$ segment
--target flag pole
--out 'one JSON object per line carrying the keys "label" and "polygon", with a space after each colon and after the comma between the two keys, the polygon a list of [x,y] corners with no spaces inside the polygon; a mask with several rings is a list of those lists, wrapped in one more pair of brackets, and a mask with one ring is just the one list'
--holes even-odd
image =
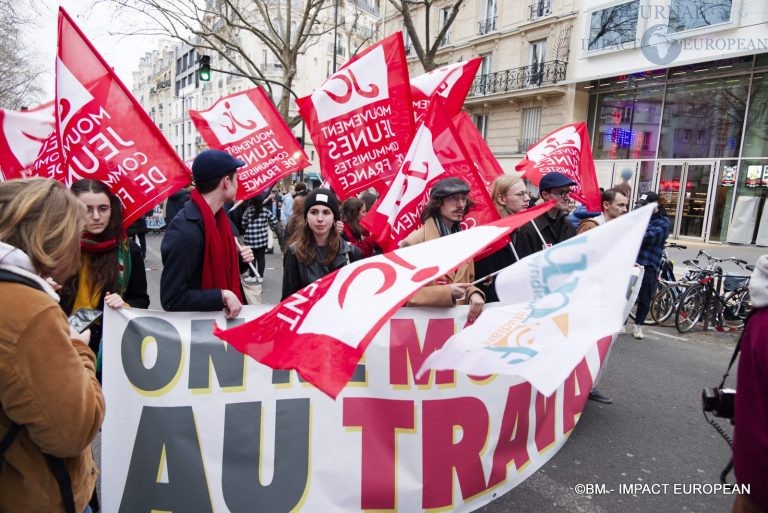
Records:
{"label": "flag pole", "polygon": [[541,240],[543,245],[546,246],[547,244],[537,225],[536,224],[533,219],[530,222],[533,226],[536,232],[540,238]]}
{"label": "flag pole", "polygon": [[227,213],[231,213],[232,212],[240,206],[245,201],[243,200],[237,200],[233,205],[227,212]]}
{"label": "flag pole", "polygon": [[[251,270],[256,278],[260,278],[261,277],[257,270],[251,261],[248,264]],[[234,237],[235,243],[238,249],[238,250],[242,250],[245,247],[241,245],[237,238],[238,237]]]}

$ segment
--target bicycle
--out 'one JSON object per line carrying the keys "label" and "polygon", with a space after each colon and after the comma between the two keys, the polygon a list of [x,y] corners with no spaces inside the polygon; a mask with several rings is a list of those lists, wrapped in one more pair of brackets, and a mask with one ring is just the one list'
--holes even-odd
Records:
{"label": "bicycle", "polygon": [[652,318],[658,326],[670,327],[674,325],[674,315],[680,300],[688,288],[705,272],[712,269],[716,266],[716,261],[708,259],[708,263],[706,268],[702,268],[699,264],[698,257],[703,256],[710,257],[706,253],[700,250],[695,259],[682,261],[689,268],[680,280],[668,280],[660,279],[660,285],[659,289],[652,299],[650,307],[650,313]]}
{"label": "bicycle", "polygon": [[[713,269],[703,272],[697,283],[691,284],[681,298],[675,313],[675,326],[680,333],[688,333],[702,319],[705,332],[711,328],[717,331],[733,331],[743,328],[747,316],[751,308],[749,292],[749,284],[750,276],[735,274],[724,274],[722,268],[718,265]],[[703,254],[717,263],[732,261],[741,268],[752,271],[754,266],[748,265],[746,261],[733,257],[722,259]]]}
{"label": "bicycle", "polygon": [[[687,249],[687,246],[671,242],[665,244],[660,263],[659,272],[656,279],[661,283],[670,282],[675,280],[674,271],[674,262],[668,258],[667,251],[668,248],[679,249]],[[635,319],[635,313],[637,306],[636,302],[630,311],[629,317],[634,323]],[[651,325],[655,324],[655,319],[650,321],[646,318],[646,324]],[[651,318],[653,319],[652,311],[651,313]]]}

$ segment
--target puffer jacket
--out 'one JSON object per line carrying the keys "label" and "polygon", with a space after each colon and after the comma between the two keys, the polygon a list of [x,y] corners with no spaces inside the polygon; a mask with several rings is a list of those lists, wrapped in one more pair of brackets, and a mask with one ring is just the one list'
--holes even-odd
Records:
{"label": "puffer jacket", "polygon": [[91,498],[97,478],[97,469],[92,455],[91,442],[98,432],[105,412],[105,403],[95,372],[95,356],[85,343],[70,338],[67,318],[54,298],[44,291],[19,283],[0,281],[0,418],[0,439],[15,421],[22,428],[4,455],[0,481],[0,512],[50,513],[64,511],[61,495],[56,481],[47,464],[44,453],[63,459],[71,480],[76,511],[83,511]]}

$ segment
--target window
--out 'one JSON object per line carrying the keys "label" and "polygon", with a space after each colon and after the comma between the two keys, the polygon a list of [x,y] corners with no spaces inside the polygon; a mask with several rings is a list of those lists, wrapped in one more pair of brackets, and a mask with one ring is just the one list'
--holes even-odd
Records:
{"label": "window", "polygon": [[532,20],[547,16],[551,14],[551,0],[533,0],[530,6],[530,19]]}
{"label": "window", "polygon": [[634,0],[630,2],[591,12],[589,32],[588,50],[600,50],[605,48],[621,46],[635,41],[636,37],[638,17],[639,0]]}
{"label": "window", "polygon": [[492,54],[488,53],[480,56],[482,58],[479,70],[479,75],[477,79],[477,84],[478,94],[490,94],[491,90],[492,77],[491,73],[492,65]]}
{"label": "window", "polygon": [[412,42],[409,34],[404,24],[403,23],[402,31],[404,42],[405,51],[406,55],[410,55],[412,50]]}
{"label": "window", "polygon": [[484,18],[480,20],[479,29],[479,35],[484,35],[496,29],[496,0],[485,0],[485,7],[482,12]]}
{"label": "window", "polygon": [[728,22],[731,20],[732,0],[671,0],[669,23],[669,32],[680,32]]}
{"label": "window", "polygon": [[488,126],[489,116],[488,114],[483,114],[479,115],[474,115],[474,121],[475,125],[478,131],[484,139],[487,139]]}
{"label": "window", "polygon": [[541,107],[523,109],[522,135],[519,143],[519,152],[524,153],[528,148],[539,140],[541,113]]}
{"label": "window", "polygon": [[[440,9],[438,13],[438,34],[445,27],[450,17],[451,11],[453,10],[453,6],[448,6]],[[445,33],[440,43],[440,47],[446,45],[450,43],[450,31]]]}
{"label": "window", "polygon": [[529,43],[529,56],[528,60],[529,72],[527,86],[540,86],[544,77],[544,70],[546,54],[546,39],[534,41]]}

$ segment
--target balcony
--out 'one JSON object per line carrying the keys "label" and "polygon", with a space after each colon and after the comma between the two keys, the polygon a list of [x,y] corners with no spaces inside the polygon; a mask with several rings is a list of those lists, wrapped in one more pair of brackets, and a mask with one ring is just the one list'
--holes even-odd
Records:
{"label": "balcony", "polygon": [[551,4],[551,0],[534,0],[529,6],[529,20],[535,20],[543,17],[548,16],[552,13]]}
{"label": "balcony", "polygon": [[518,153],[526,153],[527,149],[531,146],[539,141],[540,137],[529,139],[518,139]]}
{"label": "balcony", "polygon": [[496,21],[497,17],[495,16],[479,22],[479,26],[478,33],[480,35],[484,35],[496,30]]}
{"label": "balcony", "polygon": [[552,85],[564,80],[566,76],[567,61],[554,60],[537,64],[481,75],[475,78],[469,92],[468,97],[484,96]]}

